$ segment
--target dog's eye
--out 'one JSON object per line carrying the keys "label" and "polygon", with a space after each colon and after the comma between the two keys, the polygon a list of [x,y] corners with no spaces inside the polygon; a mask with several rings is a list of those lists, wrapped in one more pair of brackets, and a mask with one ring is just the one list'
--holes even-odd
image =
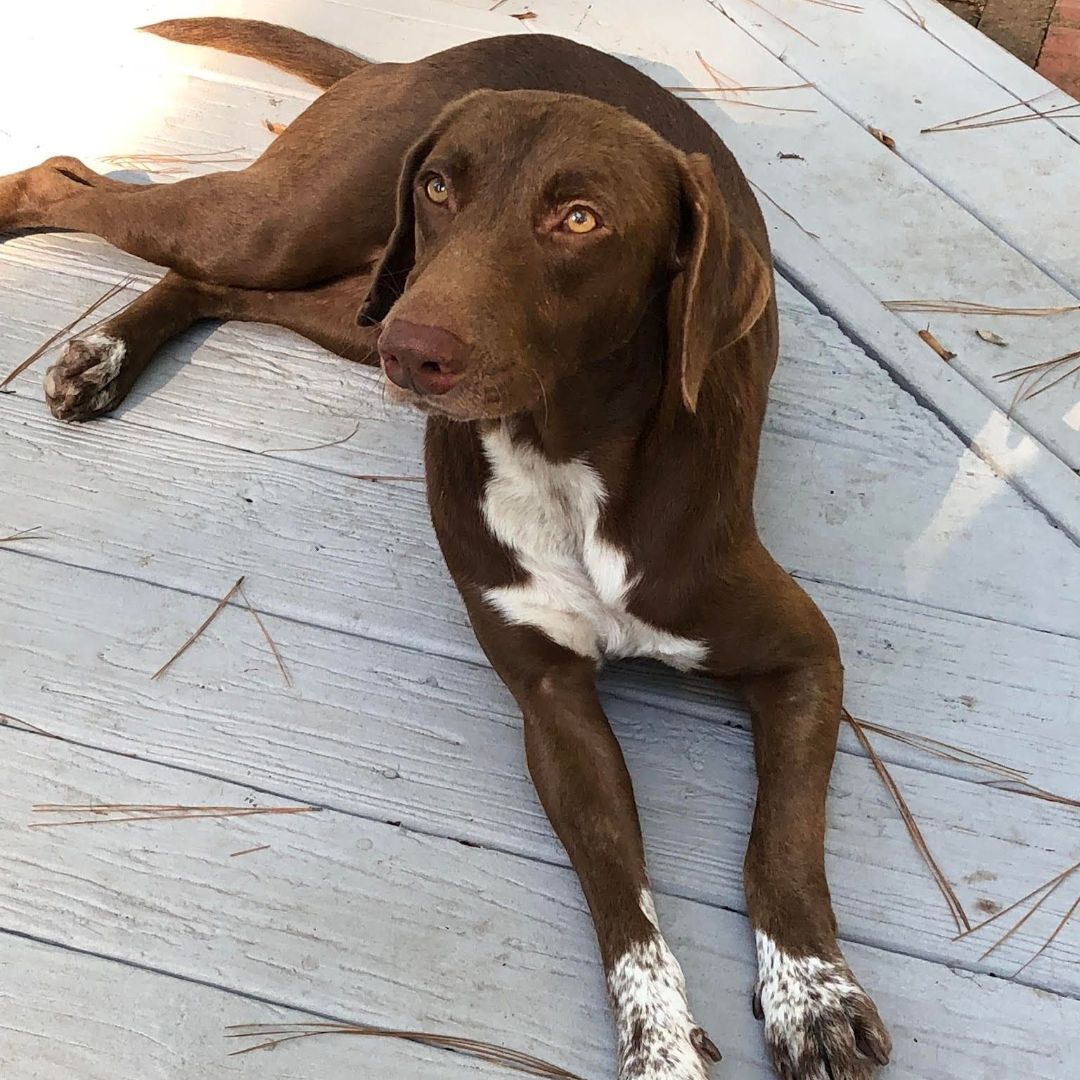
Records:
{"label": "dog's eye", "polygon": [[571,232],[577,234],[585,234],[593,231],[598,227],[599,222],[595,214],[585,206],[574,206],[564,218],[563,224]]}
{"label": "dog's eye", "polygon": [[445,180],[442,176],[435,174],[428,179],[425,186],[425,191],[428,198],[433,202],[437,204],[445,204],[449,198],[449,189]]}

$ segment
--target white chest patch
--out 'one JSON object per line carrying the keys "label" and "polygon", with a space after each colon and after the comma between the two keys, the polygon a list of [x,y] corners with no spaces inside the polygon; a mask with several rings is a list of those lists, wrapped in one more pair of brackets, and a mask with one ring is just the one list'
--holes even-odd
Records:
{"label": "white chest patch", "polygon": [[493,535],[512,552],[529,579],[523,584],[486,590],[485,599],[511,623],[534,626],[560,645],[591,658],[649,656],[685,671],[701,664],[708,652],[704,643],[683,638],[651,625],[626,611],[626,597],[638,579],[632,577],[626,554],[599,535],[599,522],[606,495],[600,476],[585,462],[554,463],[530,445],[516,444],[503,426],[482,436],[491,471],[482,502],[482,512]]}

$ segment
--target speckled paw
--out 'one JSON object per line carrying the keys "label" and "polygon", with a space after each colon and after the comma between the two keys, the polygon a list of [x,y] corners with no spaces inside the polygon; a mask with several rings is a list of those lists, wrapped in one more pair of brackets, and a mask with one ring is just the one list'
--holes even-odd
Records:
{"label": "speckled paw", "polygon": [[69,342],[59,359],[47,371],[44,382],[46,400],[51,411],[57,419],[68,422],[85,421],[103,415],[118,405],[124,395],[118,381],[124,365],[126,350],[124,341],[102,334],[91,334]]}

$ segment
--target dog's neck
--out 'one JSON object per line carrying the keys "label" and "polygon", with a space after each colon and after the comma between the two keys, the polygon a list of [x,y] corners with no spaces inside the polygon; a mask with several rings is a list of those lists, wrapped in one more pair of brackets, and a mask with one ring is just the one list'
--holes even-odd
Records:
{"label": "dog's neck", "polygon": [[667,344],[662,310],[648,310],[630,341],[558,381],[532,410],[516,418],[511,427],[515,437],[528,440],[554,463],[582,459],[599,464],[615,455],[621,457],[633,447],[659,411],[664,384],[664,355]]}

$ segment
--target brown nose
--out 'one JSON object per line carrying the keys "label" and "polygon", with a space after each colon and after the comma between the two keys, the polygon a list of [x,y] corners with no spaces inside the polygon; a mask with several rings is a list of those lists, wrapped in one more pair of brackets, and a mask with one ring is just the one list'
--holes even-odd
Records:
{"label": "brown nose", "polygon": [[378,349],[387,378],[396,385],[424,395],[441,395],[449,391],[460,379],[466,368],[468,348],[455,334],[441,327],[418,324],[395,318],[385,328],[378,339]]}

